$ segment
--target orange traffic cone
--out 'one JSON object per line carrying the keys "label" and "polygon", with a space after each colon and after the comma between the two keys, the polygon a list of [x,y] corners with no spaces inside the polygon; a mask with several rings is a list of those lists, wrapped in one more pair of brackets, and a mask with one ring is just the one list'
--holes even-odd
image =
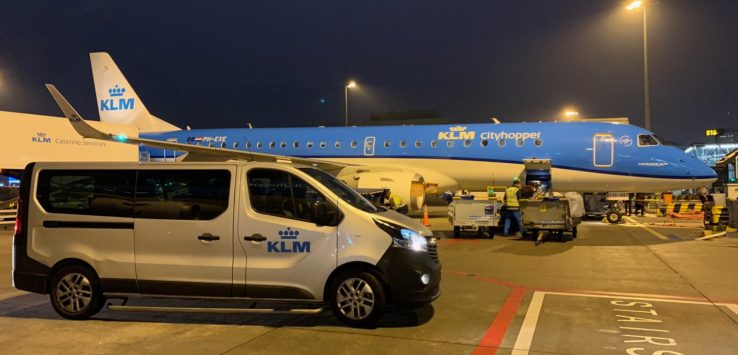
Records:
{"label": "orange traffic cone", "polygon": [[427,205],[424,204],[423,207],[423,225],[428,227],[431,226],[431,223],[430,223],[428,214]]}

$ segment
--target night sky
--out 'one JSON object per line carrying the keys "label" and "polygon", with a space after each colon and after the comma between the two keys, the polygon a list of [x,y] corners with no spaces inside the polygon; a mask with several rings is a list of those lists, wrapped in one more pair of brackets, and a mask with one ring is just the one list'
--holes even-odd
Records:
{"label": "night sky", "polygon": [[[643,127],[643,51],[642,12],[626,12],[624,0],[472,1],[273,1],[10,1],[0,6],[0,110],[61,116],[43,84],[54,83],[86,118],[98,118],[88,54],[92,51],[108,51],[152,113],[180,127],[190,124],[193,128],[244,127],[250,121],[255,127],[343,125],[344,84],[354,78],[360,87],[350,92],[350,121],[356,124],[366,120],[370,113],[429,109],[437,111],[451,123],[488,121],[493,116],[505,122],[557,120],[565,106],[573,106],[585,117],[629,117],[632,123]],[[651,88],[652,130],[666,139],[683,144],[704,140],[704,128],[738,128],[738,1],[728,0],[647,0]]]}

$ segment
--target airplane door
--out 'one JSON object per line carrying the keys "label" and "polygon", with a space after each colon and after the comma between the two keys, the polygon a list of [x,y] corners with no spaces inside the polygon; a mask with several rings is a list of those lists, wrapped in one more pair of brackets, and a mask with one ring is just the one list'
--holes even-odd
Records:
{"label": "airplane door", "polygon": [[375,137],[367,137],[365,138],[364,147],[364,155],[367,156],[372,156],[374,155],[375,141]]}
{"label": "airplane door", "polygon": [[614,157],[614,137],[610,134],[595,134],[593,138],[593,165],[596,167],[610,167],[613,165]]}

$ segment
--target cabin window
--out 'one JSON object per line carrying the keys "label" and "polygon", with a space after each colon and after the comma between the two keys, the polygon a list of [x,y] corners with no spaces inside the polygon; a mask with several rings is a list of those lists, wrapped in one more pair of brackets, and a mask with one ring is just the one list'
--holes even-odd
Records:
{"label": "cabin window", "polygon": [[399,145],[401,148],[405,148],[407,146],[407,142],[405,140],[401,140],[399,144]]}
{"label": "cabin window", "polygon": [[517,139],[516,140],[516,146],[520,147],[524,146],[524,139],[520,138],[519,138]]}
{"label": "cabin window", "polygon": [[417,148],[421,148],[422,146],[422,141],[418,140],[416,140],[415,143],[415,147]]}
{"label": "cabin window", "polygon": [[321,141],[319,145],[322,149],[327,147],[327,143],[325,141]]}
{"label": "cabin window", "polygon": [[432,140],[430,143],[431,147],[433,148],[437,148],[438,144],[439,143],[435,140]]}
{"label": "cabin window", "polygon": [[464,141],[464,147],[470,147],[471,145],[471,140],[468,140],[468,139]]}
{"label": "cabin window", "polygon": [[449,148],[453,148],[454,146],[454,141],[450,140],[448,141],[447,142],[447,147]]}
{"label": "cabin window", "polygon": [[226,142],[222,142],[220,146],[222,148],[226,148]]}
{"label": "cabin window", "polygon": [[306,144],[306,146],[308,149],[312,149],[314,144],[312,141],[308,141]]}
{"label": "cabin window", "polygon": [[505,139],[502,139],[498,140],[498,146],[501,147],[505,147],[506,143],[506,140]]}
{"label": "cabin window", "polygon": [[639,147],[644,146],[655,146],[659,144],[658,140],[652,135],[640,134],[642,135],[638,135],[638,145]]}
{"label": "cabin window", "polygon": [[256,147],[258,149],[262,149],[263,145],[263,143],[261,142],[257,142]]}
{"label": "cabin window", "polygon": [[252,147],[252,143],[250,141],[246,141],[248,142],[245,142],[245,148],[250,149]]}
{"label": "cabin window", "polygon": [[281,142],[280,143],[280,148],[284,148],[282,149],[286,148],[287,144],[287,143],[283,141]]}
{"label": "cabin window", "polygon": [[357,148],[358,144],[358,142],[356,141],[351,141],[351,148]]}
{"label": "cabin window", "polygon": [[341,148],[341,142],[339,141],[335,141],[334,145],[337,149]]}
{"label": "cabin window", "polygon": [[487,147],[488,145],[488,140],[486,139],[484,139],[480,141],[481,146],[483,147]]}
{"label": "cabin window", "polygon": [[535,138],[534,145],[537,147],[541,147],[542,145],[542,139],[538,138],[536,140]]}
{"label": "cabin window", "polygon": [[385,140],[384,142],[384,146],[385,148],[389,148],[391,146],[391,142],[389,140]]}
{"label": "cabin window", "polygon": [[239,147],[239,143],[240,142],[236,141],[234,142],[233,143],[233,148],[237,148]]}
{"label": "cabin window", "polygon": [[273,148],[271,149],[275,148],[276,144],[274,141],[270,141],[269,144],[269,148]]}

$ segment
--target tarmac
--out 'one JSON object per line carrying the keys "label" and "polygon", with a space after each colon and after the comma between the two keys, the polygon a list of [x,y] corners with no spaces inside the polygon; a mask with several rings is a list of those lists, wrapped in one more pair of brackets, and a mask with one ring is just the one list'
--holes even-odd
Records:
{"label": "tarmac", "polygon": [[311,316],[279,315],[132,313],[103,310],[89,321],[65,321],[52,310],[47,296],[17,291],[11,285],[11,231],[0,231],[0,350],[3,354],[116,354],[125,353],[148,354],[532,354],[735,354],[738,348],[738,238],[734,233],[708,240],[698,240],[704,235],[699,221],[672,221],[651,216],[626,218],[626,223],[611,226],[598,220],[585,221],[579,228],[578,238],[561,242],[547,239],[541,246],[520,238],[463,233],[456,239],[442,211],[434,211],[430,225],[440,239],[439,253],[443,265],[442,296],[431,305],[417,310],[390,313],[374,328],[349,328],[337,322],[329,312]]}

